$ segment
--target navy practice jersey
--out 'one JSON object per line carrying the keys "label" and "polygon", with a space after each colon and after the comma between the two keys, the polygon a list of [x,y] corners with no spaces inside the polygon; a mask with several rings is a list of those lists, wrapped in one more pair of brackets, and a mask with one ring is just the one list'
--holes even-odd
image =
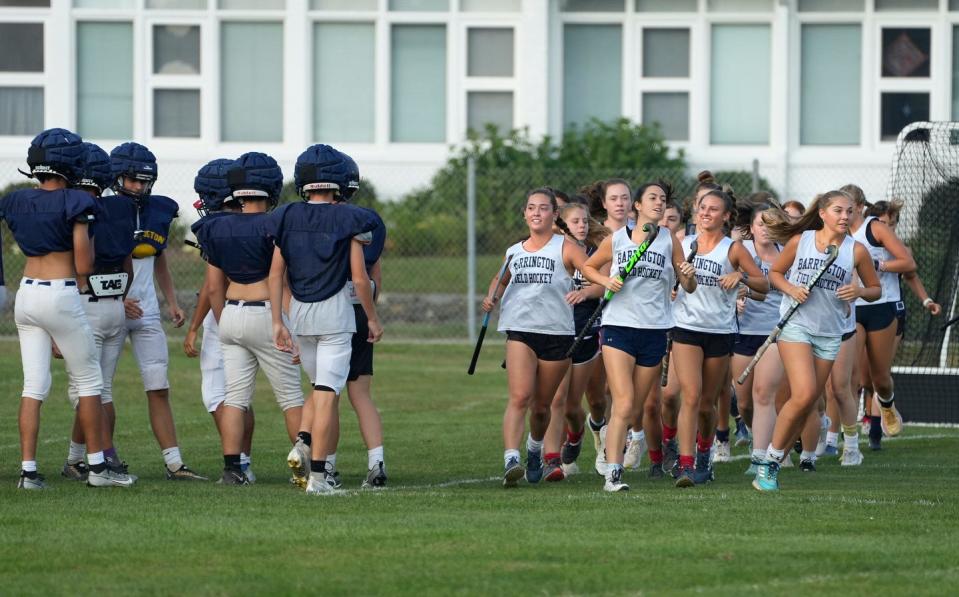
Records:
{"label": "navy practice jersey", "polygon": [[6,220],[17,243],[26,256],[41,256],[54,252],[73,251],[73,224],[78,221],[90,223],[95,220],[99,210],[94,198],[86,192],[70,189],[57,190],[51,191],[35,188],[16,190],[0,200],[0,217]]}
{"label": "navy practice jersey", "polygon": [[243,284],[250,284],[263,280],[268,277],[274,249],[274,220],[266,213],[244,213],[222,214],[208,216],[197,222],[192,228],[209,263],[222,270],[231,281]]}
{"label": "navy practice jersey", "polygon": [[385,244],[387,233],[385,224],[379,215],[373,210],[365,208],[360,208],[369,211],[375,219],[377,227],[373,229],[371,242],[363,247],[364,257],[368,274],[375,264],[380,258],[385,248]]}
{"label": "navy practice jersey", "polygon": [[95,270],[99,272],[116,269],[122,266],[125,259],[132,253],[135,244],[134,233],[136,229],[136,207],[133,201],[123,196],[111,195],[100,197],[97,202],[101,211],[91,227],[91,233],[94,238],[95,260]]}
{"label": "navy practice jersey", "polygon": [[140,234],[133,252],[134,258],[139,258],[155,256],[162,252],[166,247],[172,220],[178,216],[178,206],[175,201],[165,196],[152,195],[145,199],[142,207],[139,211],[137,223]]}
{"label": "navy practice jersey", "polygon": [[377,223],[375,213],[357,206],[299,202],[284,205],[271,214],[275,221],[276,242],[287,264],[289,282],[292,294],[299,302],[318,302],[328,299],[342,289],[350,277],[350,244],[354,236],[375,230]]}

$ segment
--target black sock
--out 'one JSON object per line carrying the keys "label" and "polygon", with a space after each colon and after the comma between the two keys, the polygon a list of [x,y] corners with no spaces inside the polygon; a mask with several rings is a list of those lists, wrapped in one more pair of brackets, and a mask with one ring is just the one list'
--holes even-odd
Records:
{"label": "black sock", "polygon": [[305,445],[311,446],[312,438],[311,433],[303,431],[297,432],[297,438],[302,440]]}
{"label": "black sock", "polygon": [[877,395],[877,400],[881,406],[881,407],[886,408],[891,408],[894,404],[894,397],[890,397],[889,399],[883,399]]}
{"label": "black sock", "polygon": [[877,416],[870,416],[870,425],[869,438],[875,440],[881,440],[883,432],[881,426],[881,417]]}
{"label": "black sock", "polygon": [[740,412],[738,406],[738,401],[737,397],[734,392],[731,397],[730,408],[730,414],[736,419],[740,419]]}
{"label": "black sock", "polygon": [[718,430],[717,428],[715,436],[717,441],[721,442],[728,443],[729,439],[729,435],[730,433],[729,429],[723,430]]}
{"label": "black sock", "polygon": [[89,467],[91,471],[98,474],[103,472],[106,468],[106,464],[105,461],[99,464],[95,465],[90,465],[90,467]]}
{"label": "black sock", "polygon": [[21,474],[23,477],[31,479],[35,479],[39,476],[37,471],[22,471]]}
{"label": "black sock", "polygon": [[310,469],[312,473],[322,473],[326,472],[326,461],[320,460],[310,460]]}
{"label": "black sock", "polygon": [[241,463],[239,454],[224,454],[223,458],[224,460],[224,469],[230,471],[241,471]]}

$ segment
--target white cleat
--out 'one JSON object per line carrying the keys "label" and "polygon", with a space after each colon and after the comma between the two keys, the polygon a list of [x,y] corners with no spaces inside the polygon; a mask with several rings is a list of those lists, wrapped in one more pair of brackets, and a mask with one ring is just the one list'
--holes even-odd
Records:
{"label": "white cleat", "polygon": [[607,429],[605,424],[598,432],[594,432],[594,438],[596,446],[595,471],[601,476],[605,477],[607,472],[607,462],[605,452],[605,445]]}
{"label": "white cleat", "polygon": [[629,487],[627,484],[622,482],[622,475],[623,469],[618,468],[610,468],[605,477],[604,491],[609,492],[615,492],[628,491]]}
{"label": "white cleat", "polygon": [[862,464],[864,457],[861,451],[857,448],[844,447],[840,464],[843,466],[858,466]]}
{"label": "white cleat", "polygon": [[310,472],[309,468],[310,462],[310,447],[305,444],[302,440],[298,438],[289,453],[287,459],[287,463],[291,471],[293,477],[292,481],[295,486],[302,488],[306,488]]}
{"label": "white cleat", "polygon": [[624,457],[624,468],[628,470],[638,470],[641,464],[643,455],[647,449],[647,445],[644,435],[640,439],[636,440],[628,438],[626,450]]}
{"label": "white cleat", "polygon": [[326,479],[326,473],[310,473],[306,488],[306,494],[311,495],[332,495],[338,493]]}
{"label": "white cleat", "polygon": [[568,464],[562,464],[561,467],[566,477],[573,475],[579,474],[580,470],[577,463],[575,462]]}
{"label": "white cleat", "polygon": [[731,461],[731,450],[729,442],[720,442],[716,441],[714,445],[713,457],[712,462],[723,463]]}
{"label": "white cleat", "polygon": [[87,479],[88,486],[95,487],[131,487],[135,484],[135,480],[130,475],[116,472],[106,467],[104,470],[98,473],[90,469]]}

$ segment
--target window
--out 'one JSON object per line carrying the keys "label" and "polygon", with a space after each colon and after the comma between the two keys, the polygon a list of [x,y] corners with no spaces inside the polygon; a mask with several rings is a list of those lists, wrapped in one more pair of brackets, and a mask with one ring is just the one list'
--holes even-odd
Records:
{"label": "window", "polygon": [[50,0],[0,0],[0,7],[50,7]]}
{"label": "window", "polygon": [[44,72],[44,25],[40,23],[0,23],[0,72]]}
{"label": "window", "polygon": [[153,27],[153,74],[184,74],[191,75],[200,74],[200,27],[195,25],[158,25]]}
{"label": "window", "polygon": [[257,22],[223,22],[221,30],[221,68],[220,72],[221,118],[221,137],[222,141],[271,142],[283,141],[283,23]]}
{"label": "window", "polygon": [[798,0],[798,8],[799,12],[814,12],[818,11],[825,12],[839,12],[843,11],[852,12],[863,12],[865,0]]}
{"label": "window", "polygon": [[707,0],[707,9],[712,12],[772,12],[773,8],[773,4],[772,0]]}
{"label": "window", "polygon": [[207,7],[207,0],[146,0],[146,8],[151,9],[186,10],[205,10]]}
{"label": "window", "polygon": [[[375,134],[375,32],[373,23],[324,23],[314,24],[313,57],[313,139],[319,142],[373,142]],[[343,86],[348,81],[349,93],[343,93]]]}
{"label": "window", "polygon": [[771,64],[770,59],[770,27],[766,25],[713,25],[712,30],[712,41],[710,87],[710,140],[712,144],[755,144],[764,145],[769,143],[770,123]]}
{"label": "window", "polygon": [[930,94],[932,89],[931,32],[930,27],[883,27],[881,31],[881,65],[878,82],[880,110],[880,140],[893,142],[902,128],[912,122],[920,120],[928,120],[930,116]]}
{"label": "window", "polygon": [[395,142],[426,142],[441,143],[446,141],[446,25],[396,25],[392,28],[391,51],[391,140]]}
{"label": "window", "polygon": [[77,131],[81,136],[102,139],[118,140],[133,138],[133,28],[130,22],[78,22],[76,31],[77,49]]}
{"label": "window", "polygon": [[642,94],[642,123],[647,124],[658,124],[665,138],[672,141],[689,141],[689,95],[685,92],[648,92]]}
{"label": "window", "polygon": [[500,132],[507,132],[513,129],[513,92],[481,92],[475,91],[467,93],[467,128],[482,133],[488,124],[495,125]]}
{"label": "window", "polygon": [[154,93],[153,110],[153,133],[155,137],[189,137],[198,138],[200,134],[200,90],[180,89],[155,89]]}
{"label": "window", "polygon": [[882,33],[882,77],[930,77],[930,57],[931,41],[930,28],[883,28]]}
{"label": "window", "polygon": [[622,27],[618,25],[590,25],[568,24],[564,27],[563,50],[563,116],[564,128],[577,124],[583,124],[593,117],[607,121],[619,118],[622,113]]}
{"label": "window", "polygon": [[313,10],[346,11],[376,11],[378,8],[378,0],[311,0],[310,7]]}
{"label": "window", "polygon": [[564,12],[623,12],[625,9],[625,0],[559,0],[560,10]]}
{"label": "window", "polygon": [[952,33],[953,37],[952,42],[952,121],[959,120],[959,26],[953,26]]}
{"label": "window", "polygon": [[470,28],[468,32],[468,61],[467,76],[513,77],[514,42],[512,28]]}
{"label": "window", "polygon": [[688,29],[658,29],[648,28],[643,31],[643,77],[689,77],[689,58],[690,34]]}
{"label": "window", "polygon": [[510,27],[487,28],[483,27],[474,27],[467,30],[466,107],[466,128],[471,129],[481,135],[485,134],[487,124],[495,125],[500,132],[507,132],[514,128],[514,94],[516,85],[514,68],[514,29]]}
{"label": "window", "polygon": [[284,10],[286,6],[285,0],[219,0],[219,8],[228,10],[232,9],[239,10]]}
{"label": "window", "polygon": [[389,0],[389,10],[394,11],[444,12],[449,10],[449,0]]}
{"label": "window", "polygon": [[800,143],[804,145],[856,145],[860,144],[861,64],[861,29],[860,25],[804,24],[801,30],[801,70]]}
{"label": "window", "polygon": [[520,12],[521,8],[522,0],[460,0],[460,9],[464,12]]}
{"label": "window", "polygon": [[928,121],[930,116],[929,99],[929,93],[907,93],[890,92],[881,94],[881,141],[895,141],[900,131],[909,124],[916,121]]}
{"label": "window", "polygon": [[697,0],[636,0],[636,6],[635,8],[637,12],[697,12]]}
{"label": "window", "polygon": [[103,9],[119,9],[121,10],[131,8],[130,3],[125,0],[74,0],[74,8],[80,8]]}
{"label": "window", "polygon": [[939,0],[875,0],[875,7],[876,11],[908,11],[937,10],[938,8]]}
{"label": "window", "polygon": [[14,135],[33,136],[44,128],[44,89],[40,87],[0,87],[0,135]]}

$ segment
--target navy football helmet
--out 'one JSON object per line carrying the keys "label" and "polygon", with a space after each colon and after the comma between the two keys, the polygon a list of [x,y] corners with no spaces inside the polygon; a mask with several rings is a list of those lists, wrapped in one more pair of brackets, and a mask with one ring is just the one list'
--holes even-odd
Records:
{"label": "navy football helmet", "polygon": [[[350,172],[352,159],[329,145],[321,144],[316,144],[306,149],[297,159],[294,176],[294,182],[297,192],[305,199],[308,191],[331,190],[337,195],[345,193],[350,185],[351,176]],[[358,169],[354,168],[356,172],[356,185],[358,188]]]}
{"label": "navy football helmet", "polygon": [[99,194],[111,187],[113,180],[110,156],[99,146],[90,142],[83,142],[86,151],[81,175],[75,186],[95,188]]}
{"label": "navy football helmet", "polygon": [[[110,153],[113,181],[112,189],[117,193],[130,196],[136,199],[149,196],[158,175],[157,161],[154,155],[146,146],[133,142],[126,142],[114,148]],[[138,192],[125,189],[122,182],[123,177],[144,182],[143,191]]]}
{"label": "navy football helmet", "polygon": [[221,210],[224,202],[231,194],[231,190],[227,180],[228,171],[236,166],[236,162],[231,159],[219,158],[212,161],[200,168],[194,180],[194,189],[199,198],[193,205],[201,217],[208,213]]}
{"label": "navy football helmet", "polygon": [[283,184],[283,178],[282,171],[275,159],[266,154],[258,152],[248,152],[237,159],[227,175],[228,184],[232,194],[232,199],[241,203],[245,197],[255,199],[267,199],[272,207],[277,205]]}
{"label": "navy football helmet", "polygon": [[341,195],[345,200],[349,201],[360,187],[360,174],[358,166],[355,161],[348,155],[341,152],[347,164],[347,185],[345,189],[341,190]]}
{"label": "navy football helmet", "polygon": [[69,184],[73,184],[80,177],[86,151],[80,136],[68,130],[61,128],[51,128],[43,131],[32,140],[28,151],[27,162],[31,173],[20,172],[31,178],[35,178],[39,175],[55,175],[64,178]]}

